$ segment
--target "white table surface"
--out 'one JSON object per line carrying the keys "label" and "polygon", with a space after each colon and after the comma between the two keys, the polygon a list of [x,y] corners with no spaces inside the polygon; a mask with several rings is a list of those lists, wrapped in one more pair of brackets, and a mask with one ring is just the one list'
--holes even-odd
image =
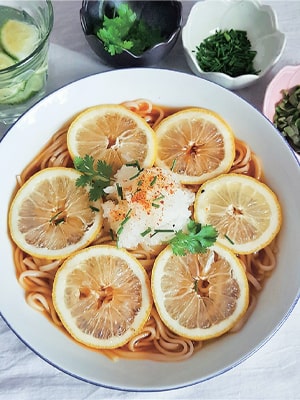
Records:
{"label": "white table surface", "polygon": [[[285,323],[279,330],[261,349],[240,365],[222,375],[200,384],[185,388],[166,392],[147,393],[122,392],[92,385],[67,375],[45,362],[23,344],[0,317],[0,400],[61,400],[138,399],[177,399],[228,400],[248,399],[281,400],[300,400],[300,304],[298,303]],[[79,18],[80,1],[63,1],[57,0],[53,2],[55,17],[54,29],[51,35],[50,68],[48,92],[84,76],[111,69],[99,62],[87,45],[81,29]],[[266,86],[278,70],[285,65],[300,64],[300,0],[281,1],[274,0],[262,2],[272,6],[277,12],[279,27],[286,34],[287,42],[283,55],[279,62],[267,76],[256,85],[236,93],[261,110]],[[157,67],[168,68],[191,73],[184,59],[180,39],[166,61],[162,61]],[[193,2],[183,0],[184,20]],[[0,136],[5,132],[3,125],[0,129]]]}

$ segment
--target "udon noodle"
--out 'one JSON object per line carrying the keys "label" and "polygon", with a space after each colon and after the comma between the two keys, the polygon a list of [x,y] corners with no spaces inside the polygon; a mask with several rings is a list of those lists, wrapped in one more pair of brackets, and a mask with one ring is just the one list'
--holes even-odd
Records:
{"label": "udon noodle", "polygon": [[[197,342],[178,336],[170,331],[161,320],[154,305],[151,314],[142,331],[121,348],[110,350],[98,350],[113,360],[120,358],[133,359],[148,359],[158,361],[180,361],[188,358],[203,346],[203,342]],[[44,260],[30,256],[14,244],[14,260],[17,278],[25,293],[28,304],[38,311],[44,313],[53,323],[67,334],[54,308],[52,301],[52,285],[57,270],[64,260]],[[248,310],[242,319],[231,329],[232,333],[238,331],[244,324],[255,307],[258,293],[262,290],[266,278],[270,275],[276,264],[276,245],[274,240],[270,245],[255,254],[239,256],[245,269],[250,289],[250,300]],[[56,132],[44,148],[27,166],[17,178],[19,188],[32,175],[43,168],[58,166],[73,167],[73,163],[67,148],[66,137],[69,123]],[[236,155],[230,172],[240,173],[252,176],[259,180],[263,179],[260,161],[245,142],[236,138]],[[141,116],[154,128],[167,115],[178,110],[161,107],[146,100],[143,99],[121,103]],[[140,248],[132,252],[149,274],[158,251]],[[93,244],[115,244],[107,230],[103,229],[102,233]],[[195,187],[195,191],[199,188]]]}

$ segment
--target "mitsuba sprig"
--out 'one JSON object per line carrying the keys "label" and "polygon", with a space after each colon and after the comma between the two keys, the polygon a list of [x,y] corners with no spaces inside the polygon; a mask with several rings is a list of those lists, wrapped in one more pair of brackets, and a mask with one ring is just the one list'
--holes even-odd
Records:
{"label": "mitsuba sprig", "polygon": [[104,196],[105,194],[104,189],[111,185],[112,175],[113,173],[112,166],[108,164],[103,160],[99,160],[95,163],[94,157],[87,155],[86,154],[84,158],[77,156],[74,159],[74,168],[83,174],[76,180],[76,186],[85,186],[90,185],[89,197],[91,201],[95,201]]}
{"label": "mitsuba sprig", "polygon": [[212,246],[215,242],[217,238],[218,234],[217,230],[211,225],[202,225],[192,220],[191,219],[187,225],[187,231],[183,232],[182,230],[178,231],[175,235],[169,242],[171,246],[172,250],[175,255],[183,256],[189,253],[205,253],[208,247]]}
{"label": "mitsuba sprig", "polygon": [[107,52],[108,52],[113,56],[121,53],[125,50],[128,50],[134,54],[139,55],[149,48],[162,41],[163,39],[160,29],[149,25],[143,20],[139,20],[135,12],[130,8],[128,4],[120,4],[114,11],[114,16],[111,18],[104,16],[103,26],[96,32],[97,36],[101,39]]}

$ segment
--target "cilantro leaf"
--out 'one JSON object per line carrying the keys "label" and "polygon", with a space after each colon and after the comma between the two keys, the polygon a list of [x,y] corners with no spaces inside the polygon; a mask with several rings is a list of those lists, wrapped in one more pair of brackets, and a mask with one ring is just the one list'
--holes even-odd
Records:
{"label": "cilantro leaf", "polygon": [[74,158],[74,168],[83,174],[76,180],[76,186],[80,187],[90,186],[89,197],[91,201],[95,201],[102,197],[105,194],[104,189],[111,184],[112,170],[112,166],[101,160],[98,160],[95,167],[95,159],[91,156],[87,155],[83,158],[78,156]]}
{"label": "cilantro leaf", "polygon": [[202,226],[201,224],[194,221],[190,220],[187,226],[187,232],[183,232],[183,230],[178,231],[176,234],[169,242],[171,246],[172,250],[175,255],[183,256],[188,253],[205,253],[208,247],[209,247],[215,243],[217,236],[217,231],[213,226],[209,225]]}
{"label": "cilantro leaf", "polygon": [[113,18],[110,18],[104,15],[102,27],[95,33],[103,43],[105,50],[113,56],[121,53],[125,50],[130,50],[133,54],[138,55],[142,54],[146,49],[151,47],[157,43],[163,40],[160,29],[151,27],[144,20],[138,20],[136,13],[125,3],[121,3],[115,10]]}

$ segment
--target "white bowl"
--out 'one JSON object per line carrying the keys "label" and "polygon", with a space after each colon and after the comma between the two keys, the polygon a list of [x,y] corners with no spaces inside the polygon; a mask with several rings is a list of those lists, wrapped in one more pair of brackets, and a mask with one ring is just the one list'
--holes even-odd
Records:
{"label": "white bowl", "polygon": [[[58,90],[39,102],[17,121],[1,141],[0,152],[1,189],[0,194],[0,235],[2,272],[0,282],[0,309],[2,317],[23,342],[38,355],[67,374],[94,384],[116,389],[140,391],[156,391],[182,387],[205,381],[227,371],[236,366],[260,348],[280,327],[293,309],[299,296],[300,270],[299,266],[300,252],[300,233],[298,223],[300,216],[299,202],[300,194],[300,173],[299,162],[282,137],[267,118],[235,94],[217,85],[189,74],[157,69],[131,68],[102,73],[79,80]],[[234,334],[225,335],[210,343],[186,361],[172,363],[122,360],[114,362],[95,351],[89,350],[71,340],[43,316],[26,303],[23,291],[16,279],[11,243],[7,232],[7,214],[17,176],[24,167],[59,128],[86,107],[102,103],[118,103],[139,98],[146,98],[157,104],[173,107],[196,106],[209,108],[220,114],[231,126],[238,138],[247,142],[262,161],[265,178],[270,187],[277,193],[283,209],[283,224],[280,236],[277,266],[271,275],[260,295],[255,309],[243,329]],[[280,159],[280,163],[274,161],[274,154]]]}
{"label": "white bowl", "polygon": [[[193,73],[204,78],[231,90],[237,90],[248,86],[256,82],[269,71],[279,59],[284,49],[286,40],[284,34],[278,30],[277,17],[273,9],[269,6],[263,5],[257,0],[205,0],[196,3],[191,10],[186,23],[182,30],[182,42],[187,62]],[[197,46],[206,38],[212,35],[218,30],[229,30],[227,29],[246,30],[248,39],[251,43],[253,50],[258,51],[254,60],[254,68],[261,71],[258,75],[250,74],[234,77],[218,72],[206,72],[202,71],[198,64],[195,51]]]}

